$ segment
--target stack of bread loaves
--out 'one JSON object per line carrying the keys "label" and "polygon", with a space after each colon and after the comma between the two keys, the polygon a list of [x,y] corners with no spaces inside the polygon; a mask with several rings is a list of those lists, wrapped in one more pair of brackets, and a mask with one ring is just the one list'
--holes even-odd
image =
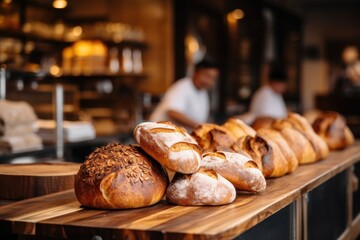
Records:
{"label": "stack of bread loaves", "polygon": [[[236,196],[236,189],[244,191],[255,192],[263,191],[266,186],[266,181],[257,164],[248,157],[237,153],[219,151],[202,155],[202,150],[196,141],[190,136],[186,130],[170,122],[145,122],[135,127],[134,136],[139,145],[123,145],[114,143],[98,149],[91,153],[81,167],[75,178],[75,192],[79,202],[85,207],[107,209],[118,209],[144,207],[157,203],[166,194],[168,202],[181,205],[220,205],[232,202]],[[167,173],[162,166],[176,173],[170,185]]]}
{"label": "stack of bread loaves", "polygon": [[265,177],[279,177],[292,172],[300,165],[315,162],[324,159],[328,154],[330,149],[342,148],[348,144],[353,142],[352,134],[338,115],[328,114],[325,121],[323,114],[314,124],[315,132],[310,123],[303,117],[295,113],[290,113],[285,119],[275,120],[276,119],[267,120],[265,124],[257,124],[257,131],[247,125],[238,119],[230,118],[221,126],[213,124],[204,124],[197,127],[192,134],[204,152],[225,151],[230,151],[250,156],[262,172]]}
{"label": "stack of bread loaves", "polygon": [[266,182],[264,177],[258,168],[256,163],[252,161],[249,157],[236,153],[217,151],[202,155],[202,150],[196,141],[190,136],[186,130],[170,122],[162,122],[154,123],[146,122],[137,126],[134,131],[135,139],[146,152],[161,163],[166,168],[176,173],[167,190],[167,200],[171,203],[182,205],[219,205],[229,203],[235,199],[236,193],[235,188],[239,190],[254,192],[259,192],[264,190],[266,186]]}

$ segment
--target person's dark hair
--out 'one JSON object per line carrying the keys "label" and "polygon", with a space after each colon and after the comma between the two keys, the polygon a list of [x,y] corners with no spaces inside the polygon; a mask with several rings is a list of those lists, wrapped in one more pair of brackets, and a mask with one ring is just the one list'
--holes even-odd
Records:
{"label": "person's dark hair", "polygon": [[287,81],[287,76],[284,71],[283,69],[279,68],[273,68],[270,73],[269,78],[269,82],[281,82],[286,83]]}
{"label": "person's dark hair", "polygon": [[203,59],[203,60],[196,64],[195,67],[195,71],[197,71],[201,69],[210,68],[214,68],[219,69],[219,66],[218,65],[214,60],[210,59]]}

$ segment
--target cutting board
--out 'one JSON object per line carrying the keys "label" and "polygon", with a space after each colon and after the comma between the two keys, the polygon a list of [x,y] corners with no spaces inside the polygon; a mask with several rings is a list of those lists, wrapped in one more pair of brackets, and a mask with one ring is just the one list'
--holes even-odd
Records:
{"label": "cutting board", "polygon": [[42,162],[44,163],[24,164],[0,164],[0,199],[15,200],[20,200],[48,194],[62,191],[74,188],[74,177],[81,165],[77,163],[59,162]]}

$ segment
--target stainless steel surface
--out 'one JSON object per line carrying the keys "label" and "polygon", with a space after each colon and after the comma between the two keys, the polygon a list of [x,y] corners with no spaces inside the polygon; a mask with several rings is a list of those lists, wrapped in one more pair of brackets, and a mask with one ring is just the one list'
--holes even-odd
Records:
{"label": "stainless steel surface", "polygon": [[290,210],[291,232],[290,230],[291,238],[289,239],[296,240],[301,240],[302,238],[302,199],[301,197],[292,203],[291,204]]}
{"label": "stainless steel surface", "polygon": [[59,159],[63,159],[64,155],[64,146],[63,125],[63,120],[64,100],[64,94],[63,87],[60,83],[55,86],[55,92],[53,102],[55,109],[54,109],[56,125],[55,144],[56,142],[56,157]]}
{"label": "stainless steel surface", "polygon": [[3,67],[1,67],[0,70],[0,99],[5,99],[6,97],[6,69]]}

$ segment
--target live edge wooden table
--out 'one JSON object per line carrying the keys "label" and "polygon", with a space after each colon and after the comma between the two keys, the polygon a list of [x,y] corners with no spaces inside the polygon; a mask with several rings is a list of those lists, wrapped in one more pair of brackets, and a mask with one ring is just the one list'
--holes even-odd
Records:
{"label": "live edge wooden table", "polygon": [[[91,210],[82,208],[76,198],[73,190],[69,190],[44,196],[21,201],[0,207],[0,234],[34,235],[36,239],[47,239],[52,237],[74,239],[78,240],[85,239],[210,239],[231,239],[241,234],[281,209],[291,204],[293,210],[292,239],[306,239],[306,232],[299,230],[307,227],[301,225],[305,221],[303,198],[310,191],[341,172],[346,171],[351,175],[351,167],[360,161],[360,142],[356,142],[354,145],[342,151],[331,152],[327,159],[314,164],[301,166],[293,173],[280,178],[267,180],[267,189],[263,193],[256,195],[239,193],[235,201],[229,205],[209,207],[188,207],[168,205],[164,200],[154,206],[138,209],[113,211],[103,210]],[[360,230],[360,216],[357,216],[353,222],[349,216],[348,228],[342,237],[344,240],[358,235]],[[351,206],[351,199],[347,202]]]}

